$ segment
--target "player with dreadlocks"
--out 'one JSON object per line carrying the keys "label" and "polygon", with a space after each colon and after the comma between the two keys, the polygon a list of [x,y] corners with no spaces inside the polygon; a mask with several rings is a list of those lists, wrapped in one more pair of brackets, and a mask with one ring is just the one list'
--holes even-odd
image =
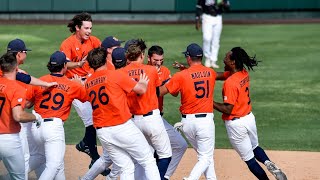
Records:
{"label": "player with dreadlocks", "polygon": [[237,152],[253,174],[260,180],[270,179],[260,165],[257,163],[256,159],[265,165],[270,172],[275,176],[277,180],[286,180],[287,178],[285,174],[272,162],[261,147],[259,147],[255,117],[251,111],[252,108],[249,94],[250,84],[249,85],[250,80],[248,71],[253,70],[253,67],[257,66],[259,61],[255,57],[249,57],[245,50],[240,47],[233,47],[226,55],[224,59],[225,71],[230,71],[230,75],[224,83],[222,92],[223,98],[223,103],[214,102],[214,108],[223,113],[222,118],[224,120],[230,143]]}

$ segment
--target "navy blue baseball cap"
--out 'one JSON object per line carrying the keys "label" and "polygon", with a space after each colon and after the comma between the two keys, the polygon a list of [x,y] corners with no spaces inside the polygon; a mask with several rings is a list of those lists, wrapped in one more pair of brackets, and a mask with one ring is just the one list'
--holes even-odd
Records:
{"label": "navy blue baseball cap", "polygon": [[31,49],[26,48],[26,46],[23,40],[19,39],[15,39],[11,41],[8,44],[7,48],[7,52],[14,52],[27,51],[31,51]]}
{"label": "navy blue baseball cap", "polygon": [[125,41],[121,41],[116,38],[112,36],[109,36],[105,38],[102,43],[101,46],[105,48],[105,49],[110,48],[116,46],[120,46],[122,42],[123,42]]}
{"label": "navy blue baseball cap", "polygon": [[61,51],[57,51],[53,53],[50,57],[50,64],[55,65],[59,65],[63,64],[67,62],[68,62],[70,61],[66,59],[66,55],[62,52]]}
{"label": "navy blue baseball cap", "polygon": [[126,50],[124,48],[120,47],[116,48],[115,48],[112,53],[112,62],[116,68],[117,69],[125,66],[127,62],[127,60],[125,56],[125,54]]}
{"label": "navy blue baseball cap", "polygon": [[130,45],[135,44],[139,41],[136,39],[130,39],[132,40],[128,40],[125,44],[124,49],[127,50]]}
{"label": "navy blue baseball cap", "polygon": [[186,55],[184,56],[197,57],[202,57],[203,55],[203,51],[201,47],[197,44],[195,43],[191,43],[193,44],[188,45],[187,49],[185,52],[181,52]]}

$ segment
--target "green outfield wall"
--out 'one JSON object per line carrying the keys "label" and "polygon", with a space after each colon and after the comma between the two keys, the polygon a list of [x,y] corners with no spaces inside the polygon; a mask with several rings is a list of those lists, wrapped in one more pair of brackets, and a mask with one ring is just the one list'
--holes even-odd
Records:
{"label": "green outfield wall", "polygon": [[[93,13],[131,13],[148,12],[171,13],[185,13],[194,11],[196,0],[0,0],[0,13],[70,13],[82,11],[87,11]],[[300,11],[302,10],[320,11],[320,0],[247,0],[230,0],[232,6],[232,10],[237,12],[264,11]]]}

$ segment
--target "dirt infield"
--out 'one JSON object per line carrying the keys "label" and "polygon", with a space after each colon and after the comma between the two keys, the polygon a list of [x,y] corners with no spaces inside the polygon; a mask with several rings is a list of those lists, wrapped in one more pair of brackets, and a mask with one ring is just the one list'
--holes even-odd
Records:
{"label": "dirt infield", "polygon": [[[277,165],[281,167],[287,175],[289,180],[320,180],[320,173],[318,165],[320,160],[320,152],[307,152],[285,151],[267,151],[270,158],[277,163]],[[246,164],[242,162],[237,153],[233,150],[216,149],[215,152],[215,168],[218,179],[225,180],[250,180],[256,179],[247,168]],[[66,149],[65,162],[65,171],[67,180],[77,180],[79,176],[84,175],[87,170],[90,159],[87,155],[79,152],[72,146],[68,145]],[[183,177],[188,176],[197,159],[195,151],[189,147],[188,149],[171,180],[182,180]],[[2,163],[0,163],[0,180],[4,179],[5,170]],[[34,180],[35,176],[32,172],[30,175],[30,180]],[[106,179],[100,175],[95,179],[100,180]],[[268,173],[269,179],[274,179],[270,173]],[[100,154],[102,151],[101,147],[99,147]],[[201,180],[205,179],[202,175]]]}

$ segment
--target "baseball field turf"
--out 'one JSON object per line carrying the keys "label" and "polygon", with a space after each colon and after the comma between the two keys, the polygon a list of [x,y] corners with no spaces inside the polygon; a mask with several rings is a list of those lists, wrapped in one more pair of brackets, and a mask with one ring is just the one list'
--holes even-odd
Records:
{"label": "baseball field turf", "polygon": [[[227,51],[236,46],[241,46],[251,55],[256,55],[257,59],[262,61],[254,72],[250,72],[251,80],[251,100],[257,124],[260,145],[266,149],[281,150],[293,150],[320,151],[320,53],[319,49],[320,41],[320,24],[282,25],[224,25],[221,40],[218,63],[221,67],[216,71],[223,71],[223,57]],[[134,38],[143,38],[147,43],[148,47],[157,44],[163,47],[165,51],[165,65],[170,68],[173,74],[177,71],[170,66],[175,61],[186,62],[182,53],[188,44],[195,42],[201,45],[202,41],[201,32],[197,32],[192,25],[93,25],[93,34],[102,40],[107,36],[113,35],[121,40],[128,40]],[[19,67],[37,78],[49,72],[46,67],[50,54],[59,49],[60,43],[71,34],[65,25],[7,25],[1,24],[0,33],[0,50],[1,54],[5,53],[7,44],[11,40],[17,38],[23,39],[26,43],[27,47],[32,49],[28,56],[25,64]],[[84,125],[73,109],[65,126],[67,144],[75,144],[84,136]],[[167,95],[165,98],[164,117],[172,124],[180,120],[179,106],[180,99]],[[216,148],[232,148],[227,138],[220,112],[215,111],[216,137]],[[221,92],[222,82],[217,82],[215,89],[215,100],[222,102]]]}

